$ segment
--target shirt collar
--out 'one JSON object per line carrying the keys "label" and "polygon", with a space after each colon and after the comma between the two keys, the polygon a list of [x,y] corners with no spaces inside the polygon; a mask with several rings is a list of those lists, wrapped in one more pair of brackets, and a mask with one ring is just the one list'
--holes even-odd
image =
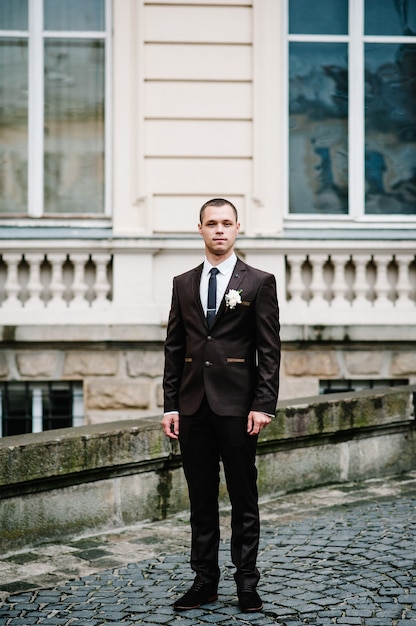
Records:
{"label": "shirt collar", "polygon": [[[221,263],[215,267],[218,269],[221,274],[231,273],[236,263],[237,259],[236,254],[233,252],[231,256]],[[213,267],[205,257],[203,272],[204,274],[208,274]]]}

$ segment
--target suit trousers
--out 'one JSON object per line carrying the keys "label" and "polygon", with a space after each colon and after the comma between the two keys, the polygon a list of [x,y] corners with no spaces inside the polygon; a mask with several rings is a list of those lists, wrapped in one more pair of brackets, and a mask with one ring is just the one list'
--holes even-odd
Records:
{"label": "suit trousers", "polygon": [[179,440],[184,471],[188,486],[190,503],[192,539],[191,552],[191,566],[200,580],[217,584],[220,576],[218,554],[220,537],[218,500],[220,479],[220,460],[222,460],[227,488],[231,504],[231,559],[237,570],[234,575],[238,588],[249,587],[255,588],[260,577],[259,572],[256,567],[260,530],[257,483],[257,471],[255,463],[257,436],[247,434],[247,417],[229,417],[219,416],[212,412],[205,399],[198,412],[191,416],[180,416]]}

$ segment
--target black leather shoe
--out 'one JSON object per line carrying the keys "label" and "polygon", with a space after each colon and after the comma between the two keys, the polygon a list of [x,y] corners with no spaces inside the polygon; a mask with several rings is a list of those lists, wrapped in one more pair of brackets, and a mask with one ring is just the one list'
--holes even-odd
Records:
{"label": "black leather shoe", "polygon": [[259,595],[255,589],[247,588],[241,588],[243,589],[238,589],[237,593],[239,602],[239,605],[242,612],[255,612],[262,611],[263,607],[262,601]]}
{"label": "black leather shoe", "polygon": [[184,611],[198,608],[202,605],[212,602],[218,599],[217,586],[213,583],[206,583],[199,581],[195,581],[190,589],[180,598],[174,602],[173,607],[175,611]]}

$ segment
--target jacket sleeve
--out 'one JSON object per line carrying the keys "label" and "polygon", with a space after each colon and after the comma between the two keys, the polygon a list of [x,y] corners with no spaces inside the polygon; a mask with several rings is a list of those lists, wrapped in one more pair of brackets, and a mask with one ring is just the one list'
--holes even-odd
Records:
{"label": "jacket sleeve", "polygon": [[254,398],[251,409],[275,415],[279,386],[279,375],[281,351],[279,315],[275,277],[269,273],[263,280],[258,292],[256,300],[256,313],[255,317],[256,331],[257,369],[257,380]]}
{"label": "jacket sleeve", "polygon": [[164,350],[165,360],[163,381],[164,397],[164,412],[174,411],[178,411],[178,396],[183,370],[186,345],[186,338],[182,315],[178,296],[176,280],[173,280],[172,299],[167,329],[167,333]]}

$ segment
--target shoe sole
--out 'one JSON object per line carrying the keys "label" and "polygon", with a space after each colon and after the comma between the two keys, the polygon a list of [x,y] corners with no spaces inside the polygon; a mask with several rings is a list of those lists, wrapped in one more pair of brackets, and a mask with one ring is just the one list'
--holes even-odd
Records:
{"label": "shoe sole", "polygon": [[198,604],[191,606],[185,606],[175,605],[174,603],[173,607],[175,611],[183,611],[195,609],[199,608],[204,605],[215,601],[218,599],[218,595],[214,594],[202,602]]}
{"label": "shoe sole", "polygon": [[258,607],[254,608],[248,608],[244,609],[240,607],[241,611],[244,613],[248,613],[261,612],[263,609],[263,604]]}

